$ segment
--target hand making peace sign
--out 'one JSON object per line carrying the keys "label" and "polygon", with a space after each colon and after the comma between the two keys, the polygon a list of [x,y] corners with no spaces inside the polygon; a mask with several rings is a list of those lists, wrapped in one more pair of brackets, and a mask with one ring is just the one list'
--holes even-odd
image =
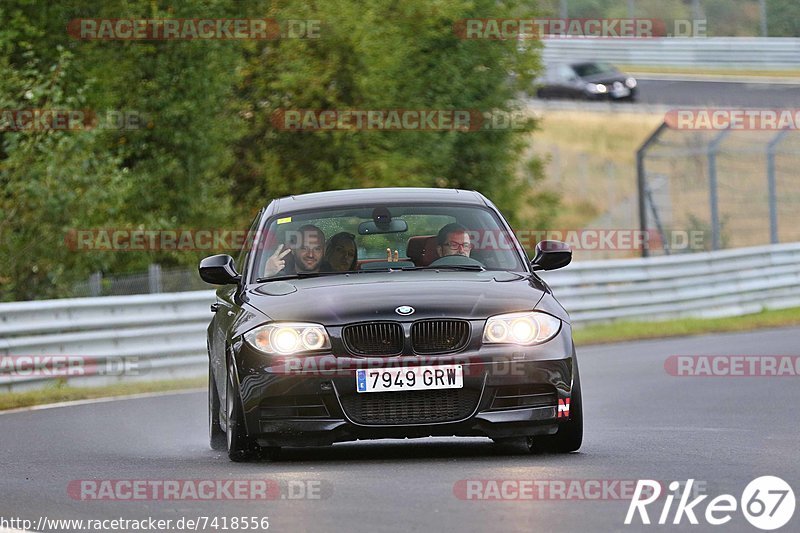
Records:
{"label": "hand making peace sign", "polygon": [[284,244],[280,244],[277,249],[268,260],[266,264],[265,271],[265,276],[273,276],[282,270],[285,266],[285,262],[284,258],[287,254],[291,253],[291,249],[289,247],[284,250]]}

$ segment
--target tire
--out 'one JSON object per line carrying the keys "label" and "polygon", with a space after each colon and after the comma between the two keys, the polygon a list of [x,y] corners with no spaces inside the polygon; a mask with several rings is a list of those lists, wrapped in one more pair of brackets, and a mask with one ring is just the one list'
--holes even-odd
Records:
{"label": "tire", "polygon": [[570,419],[566,422],[560,424],[557,434],[542,436],[528,439],[528,445],[531,452],[536,453],[568,453],[576,451],[581,447],[583,435],[582,393],[578,368],[576,361],[574,368],[574,377],[572,391],[570,399]]}
{"label": "tire", "polygon": [[226,413],[227,417],[226,430],[226,443],[229,459],[235,462],[247,461],[258,456],[260,450],[256,442],[246,434],[242,405],[237,384],[235,378],[235,371],[232,364],[228,364],[226,387]]}
{"label": "tire", "polygon": [[220,423],[220,402],[212,370],[209,363],[208,389],[209,441],[211,449],[217,451],[222,451],[227,449],[226,434],[222,429]]}

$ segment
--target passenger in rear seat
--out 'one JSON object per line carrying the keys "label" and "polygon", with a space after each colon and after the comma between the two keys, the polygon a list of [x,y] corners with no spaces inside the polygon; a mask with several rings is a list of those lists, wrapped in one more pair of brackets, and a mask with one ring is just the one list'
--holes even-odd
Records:
{"label": "passenger in rear seat", "polygon": [[332,236],[329,240],[320,268],[324,272],[341,272],[357,270],[358,263],[357,254],[357,248],[354,235],[346,232],[341,232]]}

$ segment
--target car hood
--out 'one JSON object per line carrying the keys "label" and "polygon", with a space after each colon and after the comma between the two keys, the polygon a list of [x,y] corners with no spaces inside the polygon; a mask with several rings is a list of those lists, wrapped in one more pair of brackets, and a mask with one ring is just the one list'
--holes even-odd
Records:
{"label": "car hood", "polygon": [[[481,319],[500,313],[533,309],[543,296],[546,288],[538,279],[513,273],[499,272],[466,272],[427,271],[419,272],[364,273],[349,275],[326,276],[296,280],[265,282],[246,292],[248,303],[268,316],[272,320],[313,322],[333,326],[362,321],[381,320],[411,321],[428,318],[448,317],[470,319]],[[414,314],[403,316],[394,311],[400,306],[414,307]]]}
{"label": "car hood", "polygon": [[630,77],[620,72],[604,72],[593,75],[581,77],[586,83],[599,83],[608,84],[613,83],[618,81],[624,83],[626,79]]}

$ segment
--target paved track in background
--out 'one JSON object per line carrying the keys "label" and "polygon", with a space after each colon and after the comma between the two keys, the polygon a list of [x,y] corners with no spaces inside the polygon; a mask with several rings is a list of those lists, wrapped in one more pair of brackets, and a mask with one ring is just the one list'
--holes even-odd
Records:
{"label": "paved track in background", "polygon": [[795,108],[800,107],[800,85],[765,83],[714,81],[670,80],[659,80],[645,77],[639,80],[639,103],[684,106],[722,106],[767,108],[778,107]]}
{"label": "paved track in background", "polygon": [[[201,516],[269,516],[270,531],[520,531],[757,531],[738,512],[727,526],[623,526],[629,501],[467,501],[454,496],[454,483],[464,479],[657,479],[666,481],[693,478],[704,481],[711,496],[729,492],[738,498],[749,481],[761,475],[781,475],[800,495],[800,461],[796,460],[800,431],[800,378],[681,378],[668,375],[663,366],[668,355],[741,354],[798,355],[798,328],[677,339],[645,341],[579,348],[585,407],[585,441],[581,452],[564,456],[526,454],[521,448],[496,446],[487,439],[458,438],[342,443],[329,448],[287,449],[280,462],[233,463],[207,447],[205,394],[194,393],[102,403],[0,415],[0,517],[48,518],[177,518]],[[77,479],[238,479],[265,478],[276,480],[320,480],[333,490],[322,500],[232,501],[199,502],[183,501],[77,501],[68,496],[67,485]],[[779,531],[800,530],[800,508],[789,525]]]}
{"label": "paved track in background", "polygon": [[800,108],[800,84],[779,83],[682,80],[660,80],[641,77],[639,81],[639,92],[636,103],[624,102],[593,102],[565,99],[548,99],[528,98],[533,107],[570,108],[590,110],[660,112],[673,107],[785,108],[793,109]]}

